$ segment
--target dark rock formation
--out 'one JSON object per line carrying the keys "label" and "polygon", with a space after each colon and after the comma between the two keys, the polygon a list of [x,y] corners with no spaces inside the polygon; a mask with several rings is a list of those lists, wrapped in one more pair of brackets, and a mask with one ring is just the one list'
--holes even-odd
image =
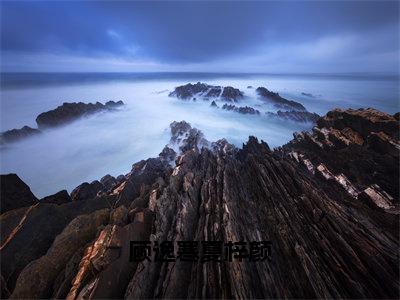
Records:
{"label": "dark rock formation", "polygon": [[66,190],[62,190],[62,191],[56,193],[56,194],[45,197],[41,199],[40,198],[40,203],[51,203],[60,205],[61,204],[67,203],[71,201],[71,198]]}
{"label": "dark rock formation", "polygon": [[218,108],[218,106],[215,101],[211,101],[213,102],[209,105],[212,107]]}
{"label": "dark rock formation", "polygon": [[205,139],[203,133],[199,130],[195,128],[192,128],[190,124],[184,121],[178,122],[174,121],[170,126],[171,130],[171,137],[169,145],[178,149],[180,154],[181,153],[191,149],[201,150],[201,148],[209,146],[209,142]]}
{"label": "dark rock formation", "polygon": [[171,148],[167,146],[165,146],[162,151],[159,155],[160,159],[169,163],[170,163],[174,162],[177,155],[177,153]]}
{"label": "dark rock formation", "polygon": [[322,173],[325,178],[331,178],[342,186],[348,186],[348,190],[356,199],[361,192],[369,188],[375,190],[375,185],[390,195],[386,199],[393,204],[399,201],[399,186],[398,182],[399,166],[399,130],[398,121],[389,115],[370,108],[355,110],[350,109],[345,111],[338,109],[328,112],[326,116],[318,119],[317,124],[312,133],[304,132],[295,134],[295,139],[283,147],[286,152],[290,152],[293,157],[304,164],[312,172]]}
{"label": "dark rock formation", "polygon": [[[317,126],[313,134],[297,134],[292,142],[273,152],[266,143],[251,137],[241,150],[222,139],[205,147],[198,147],[198,138],[203,135],[184,121],[171,124],[172,140],[181,146],[175,168],[161,158],[145,159],[133,165],[132,170],[121,183],[101,196],[63,204],[38,204],[32,209],[24,208],[13,210],[1,215],[2,296],[16,298],[66,298],[70,299],[119,298],[373,298],[399,298],[399,244],[398,191],[392,183],[399,180],[398,157],[384,151],[389,148],[382,145],[373,147],[368,143],[373,132],[358,128],[356,124],[370,124],[370,129],[386,135],[382,142],[399,144],[398,138],[389,134],[394,117],[371,110],[337,112],[324,118],[329,127]],[[271,260],[251,262],[247,259],[206,263],[149,261],[129,262],[129,244],[130,240],[149,241],[255,241],[270,240],[272,244]],[[357,121],[353,127],[349,121],[349,117]],[[360,193],[362,186],[369,186]],[[347,126],[339,129],[341,123]],[[389,184],[381,184],[385,179]]]}
{"label": "dark rock formation", "polygon": [[270,91],[264,87],[257,87],[256,91],[263,101],[273,104],[275,107],[291,111],[291,110],[306,111],[305,107],[300,103],[295,101],[288,100],[282,97],[277,93]]}
{"label": "dark rock formation", "polygon": [[96,180],[90,183],[86,182],[83,183],[74,189],[71,193],[71,197],[72,201],[80,201],[86,199],[95,197],[99,192],[103,190],[104,187],[103,184]]}
{"label": "dark rock formation", "polygon": [[7,175],[0,175],[0,189],[1,193],[0,198],[0,212],[3,213],[7,211],[36,204],[38,200],[33,194],[28,186],[15,174],[9,174]]}
{"label": "dark rock formation", "polygon": [[41,133],[41,131],[37,129],[32,128],[28,126],[25,126],[20,129],[14,129],[3,132],[0,135],[0,145],[3,144],[15,142],[28,137],[34,136]]}
{"label": "dark rock formation", "polygon": [[224,87],[223,92],[221,96],[221,98],[227,101],[231,101],[233,102],[243,98],[243,93],[238,89],[228,86],[226,87]]}
{"label": "dark rock formation", "polygon": [[314,123],[321,117],[317,114],[306,111],[279,111],[276,113],[266,112],[267,117],[279,118],[287,120],[289,120],[297,122],[306,122]]}
{"label": "dark rock formation", "polygon": [[252,86],[247,86],[248,89],[252,89],[254,87]]}
{"label": "dark rock formation", "polygon": [[63,103],[63,105],[59,106],[55,109],[40,114],[36,119],[39,128],[53,127],[65,124],[81,117],[87,115],[106,110],[113,110],[125,104],[121,101],[116,102],[112,101],[109,101],[104,104],[97,102],[95,104],[89,103],[88,104],[80,102],[76,103]]}
{"label": "dark rock formation", "polygon": [[199,83],[193,84],[190,83],[182,86],[176,87],[174,91],[169,94],[170,97],[176,97],[180,99],[196,99],[195,96],[200,97],[206,100],[210,98],[214,98],[221,97],[222,100],[229,101],[236,101],[243,98],[243,93],[238,89],[229,86],[225,87],[208,85],[208,84],[197,82]]}
{"label": "dark rock formation", "polygon": [[301,95],[312,98],[316,98],[315,97],[313,94],[309,93],[302,92]]}
{"label": "dark rock formation", "polygon": [[259,115],[260,113],[259,111],[253,108],[248,106],[242,107],[238,107],[234,105],[224,104],[222,107],[222,109],[228,110],[230,111],[234,111],[243,114],[255,114]]}

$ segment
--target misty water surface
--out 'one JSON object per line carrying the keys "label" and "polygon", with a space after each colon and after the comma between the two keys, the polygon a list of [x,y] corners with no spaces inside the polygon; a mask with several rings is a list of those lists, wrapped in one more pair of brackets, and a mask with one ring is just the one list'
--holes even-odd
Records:
{"label": "misty water surface", "polygon": [[[104,80],[75,81],[61,79],[46,81],[42,84],[31,84],[30,80],[4,87],[1,92],[1,131],[21,127],[25,125],[35,127],[35,117],[42,112],[53,109],[65,102],[104,102],[110,100],[123,100],[127,105],[117,112],[101,113],[81,119],[63,127],[47,130],[42,134],[11,145],[1,151],[1,173],[16,173],[29,185],[36,196],[41,197],[51,194],[63,189],[70,191],[82,182],[99,179],[107,173],[115,176],[129,172],[132,164],[142,159],[157,156],[169,139],[169,124],[173,121],[185,120],[203,131],[210,142],[224,137],[239,147],[252,135],[264,140],[272,147],[282,145],[291,139],[294,131],[309,130],[311,125],[269,119],[264,116],[243,115],[209,107],[210,102],[188,102],[168,97],[168,93],[179,85],[201,81],[211,84],[236,87],[245,92],[246,98],[240,102],[240,106],[249,105],[263,112],[271,109],[258,100],[255,93],[255,87],[264,86],[273,91],[279,92],[282,96],[301,102],[310,111],[322,114],[335,107],[349,108],[372,107],[391,113],[398,111],[398,88],[396,79],[376,80],[368,78],[305,77],[255,76],[209,76],[201,75],[184,77],[180,76],[145,76],[141,78],[103,78]],[[302,92],[311,93],[314,97],[302,96]],[[254,88],[248,89],[249,84]]]}

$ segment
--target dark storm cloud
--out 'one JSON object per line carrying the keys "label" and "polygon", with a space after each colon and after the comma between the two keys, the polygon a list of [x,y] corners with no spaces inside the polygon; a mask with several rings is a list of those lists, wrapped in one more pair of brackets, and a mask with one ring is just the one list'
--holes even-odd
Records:
{"label": "dark storm cloud", "polygon": [[298,2],[225,2],[153,2],[80,2],[2,2],[2,21],[1,50],[10,53],[40,53],[88,56],[112,56],[117,57],[151,59],[158,62],[171,64],[208,62],[232,56],[251,56],[260,49],[272,49],[277,45],[294,45],[316,41],[330,36],[351,35],[368,40],[370,33],[383,28],[385,38],[375,44],[368,44],[361,48],[356,45],[348,51],[358,55],[371,52],[385,52],[398,50],[398,2],[381,1],[329,2],[316,1]]}

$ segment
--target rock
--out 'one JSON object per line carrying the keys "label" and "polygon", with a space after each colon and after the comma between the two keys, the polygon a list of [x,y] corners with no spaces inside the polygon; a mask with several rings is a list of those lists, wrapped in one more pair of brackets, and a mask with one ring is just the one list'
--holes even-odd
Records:
{"label": "rock", "polygon": [[315,97],[313,94],[309,93],[302,92],[301,95],[304,96],[312,98],[316,98]]}
{"label": "rock", "polygon": [[254,87],[250,85],[251,86],[247,86],[247,89],[252,89]]}
{"label": "rock", "polygon": [[7,175],[0,175],[0,187],[1,195],[0,199],[1,203],[1,213],[11,210],[19,208],[33,205],[38,203],[38,199],[34,196],[29,187],[15,174],[9,174]]}
{"label": "rock", "polygon": [[362,108],[357,110],[350,109],[346,110],[336,109],[329,112],[317,122],[319,127],[333,128],[341,130],[347,127],[359,133],[362,137],[366,138],[372,132],[383,132],[393,139],[398,139],[399,135],[399,127],[398,120],[394,117],[390,115],[371,108],[363,109]]}
{"label": "rock", "polygon": [[162,151],[159,155],[160,159],[168,163],[173,163],[175,160],[177,154],[174,150],[167,146],[165,146]]}
{"label": "rock", "polygon": [[213,102],[209,105],[212,107],[218,108],[218,106],[215,101],[211,101]]}
{"label": "rock", "polygon": [[229,86],[225,87],[209,85],[208,84],[197,82],[199,83],[193,84],[190,83],[182,86],[176,87],[174,91],[169,94],[170,97],[176,97],[180,99],[184,99],[186,100],[191,99],[195,99],[195,97],[200,97],[207,101],[210,98],[216,98],[220,97],[223,101],[236,101],[243,98],[243,93],[238,89]]}
{"label": "rock", "polygon": [[228,110],[230,111],[234,111],[243,114],[248,114],[259,115],[260,113],[259,111],[253,108],[248,106],[242,107],[238,107],[234,105],[224,104],[222,107],[222,109]]}
{"label": "rock", "polygon": [[10,298],[47,298],[51,296],[52,287],[55,281],[56,277],[66,265],[70,259],[78,249],[94,238],[99,226],[108,222],[109,214],[109,210],[106,209],[95,212],[89,215],[83,215],[79,216],[72,221],[55,240],[50,248],[45,255],[29,264],[21,273],[18,278],[15,288]]}
{"label": "rock", "polygon": [[56,194],[45,197],[41,199],[40,198],[40,203],[51,203],[59,205],[62,204],[67,203],[71,201],[71,198],[66,190],[62,190],[62,191],[56,193]]}
{"label": "rock", "polygon": [[199,83],[193,84],[189,83],[185,85],[177,87],[176,87],[174,91],[169,94],[170,97],[176,97],[180,99],[189,99],[198,94],[202,94],[209,90],[211,87],[206,84],[198,82]]}
{"label": "rock", "polygon": [[108,174],[106,175],[100,179],[100,183],[103,185],[103,189],[104,191],[108,191],[115,187],[116,186],[118,182],[117,179],[112,176]]}
{"label": "rock", "polygon": [[85,182],[80,185],[74,189],[71,193],[71,197],[72,201],[80,201],[96,197],[98,193],[99,192],[103,190],[104,188],[103,184],[96,180],[91,183]]}
{"label": "rock", "polygon": [[127,208],[123,205],[121,205],[113,210],[111,213],[110,220],[110,224],[121,226],[123,226],[127,224],[128,222],[128,212]]}
{"label": "rock", "polygon": [[32,128],[28,126],[24,126],[20,129],[14,129],[3,132],[0,135],[0,144],[3,144],[15,142],[25,138],[37,135],[41,133],[41,131],[37,129]]}
{"label": "rock", "polygon": [[290,120],[295,122],[314,123],[318,120],[320,116],[318,114],[309,112],[307,111],[280,111],[280,109],[277,113],[265,112],[268,117],[284,119],[285,120]]}
{"label": "rock", "polygon": [[398,127],[395,118],[385,113],[371,109],[347,110],[335,109],[317,120],[317,124],[312,133],[305,132],[300,134],[295,134],[295,139],[283,147],[286,153],[297,153],[301,160],[308,159],[313,166],[323,163],[336,177],[343,173],[351,182],[358,191],[362,191],[373,185],[377,185],[398,203],[399,191],[397,176],[399,172],[398,155],[400,147],[398,135]]}
{"label": "rock", "polygon": [[238,89],[228,86],[226,87],[224,87],[223,92],[221,96],[222,99],[227,101],[231,101],[235,102],[242,98],[243,98],[243,93]]}
{"label": "rock", "polygon": [[88,103],[88,104],[80,102],[76,103],[64,103],[60,106],[53,110],[42,113],[36,118],[36,122],[39,128],[45,128],[59,126],[75,120],[83,116],[95,113],[102,111],[107,111],[112,110],[124,105],[125,104],[121,101],[116,102],[112,101],[108,101],[105,105],[99,102],[94,103],[96,104]]}
{"label": "rock", "polygon": [[205,139],[203,133],[199,130],[195,128],[192,128],[190,124],[184,121],[178,122],[176,121],[170,124],[171,132],[171,137],[169,145],[174,148],[178,150],[174,152],[184,152],[193,148],[198,149],[209,146],[209,142]]}
{"label": "rock", "polygon": [[291,111],[293,110],[302,111],[306,111],[306,109],[301,103],[294,101],[288,100],[282,97],[277,93],[275,93],[263,87],[258,87],[256,90],[257,93],[261,98],[265,102],[273,104],[275,107]]}
{"label": "rock", "polygon": [[[119,187],[94,198],[58,205],[41,203],[31,208],[22,208],[10,211],[0,216],[2,241],[2,290],[4,281],[13,298],[65,298],[69,299],[126,298],[334,298],[399,298],[397,267],[399,263],[398,156],[391,156],[389,148],[371,143],[371,134],[383,132],[382,141],[399,142],[388,134],[382,123],[387,115],[375,116],[369,133],[347,124],[345,128],[316,126],[313,132],[296,133],[292,141],[280,148],[271,150],[266,143],[252,136],[240,150],[223,139],[201,148],[194,142],[201,132],[184,121],[171,124],[171,140],[183,143],[173,168],[160,157],[136,162]],[[129,241],[173,241],[176,247],[178,241],[213,241],[230,242],[271,241],[271,260],[253,262],[245,259],[240,263],[234,256],[231,262],[223,261],[218,263],[145,261],[138,263],[129,261]],[[54,241],[50,238],[60,227],[64,228]],[[19,275],[14,291],[10,278]],[[332,118],[329,124],[343,124]],[[19,262],[18,269],[9,262]]]}

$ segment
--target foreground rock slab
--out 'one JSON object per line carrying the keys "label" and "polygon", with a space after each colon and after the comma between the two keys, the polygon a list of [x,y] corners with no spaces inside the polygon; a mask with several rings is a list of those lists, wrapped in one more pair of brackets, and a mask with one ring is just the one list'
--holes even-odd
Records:
{"label": "foreground rock slab", "polygon": [[[99,184],[108,187],[96,193],[90,187],[88,193],[78,193],[80,200],[62,204],[44,203],[8,211],[0,216],[2,231],[2,295],[18,298],[57,298],[78,299],[117,298],[318,298],[399,298],[399,197],[397,184],[399,179],[399,156],[392,150],[399,142],[393,122],[399,121],[395,117],[370,109],[366,110],[336,110],[319,119],[313,132],[297,133],[292,141],[281,148],[271,150],[267,144],[251,136],[241,150],[223,140],[209,143],[200,131],[184,121],[171,123],[171,143],[157,157],[134,163],[131,172],[117,182],[110,176],[104,176]],[[128,256],[129,240],[154,241],[272,241],[271,260],[256,262],[234,260],[217,262],[150,261],[130,262]]]}

